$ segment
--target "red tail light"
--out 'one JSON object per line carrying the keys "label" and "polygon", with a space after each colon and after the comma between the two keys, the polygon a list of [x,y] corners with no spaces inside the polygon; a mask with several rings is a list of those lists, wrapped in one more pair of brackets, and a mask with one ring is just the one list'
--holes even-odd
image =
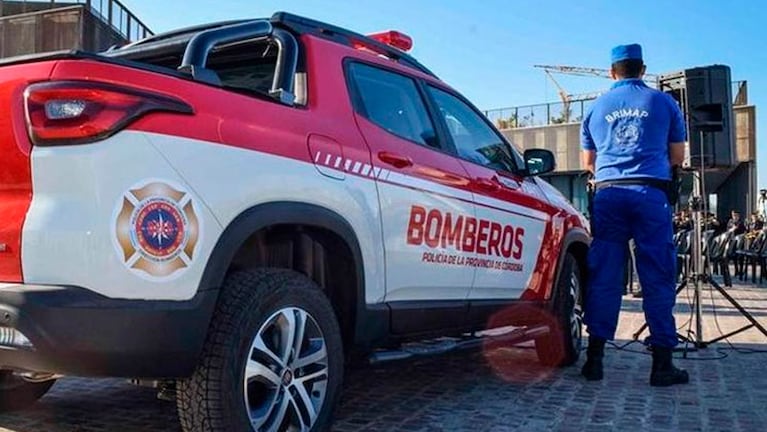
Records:
{"label": "red tail light", "polygon": [[392,30],[373,34],[366,35],[370,38],[382,43],[399,49],[403,51],[408,51],[412,49],[413,45],[413,41],[411,37],[397,31]]}
{"label": "red tail light", "polygon": [[153,111],[162,111],[189,114],[193,113],[192,107],[180,100],[161,95],[103,83],[79,81],[59,81],[34,84],[28,87],[25,93],[26,116],[31,140],[35,145],[42,146],[81,144],[90,143],[104,139],[118,132],[142,116]]}

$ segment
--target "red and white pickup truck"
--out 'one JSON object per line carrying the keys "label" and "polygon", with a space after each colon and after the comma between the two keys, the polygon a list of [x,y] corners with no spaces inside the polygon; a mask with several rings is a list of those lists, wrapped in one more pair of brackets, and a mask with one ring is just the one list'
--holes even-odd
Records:
{"label": "red and white pickup truck", "polygon": [[270,18],[213,24],[159,35],[103,53],[63,52],[2,60],[0,73],[0,409],[20,408],[40,398],[60,375],[101,376],[175,382],[180,419],[184,431],[320,430],[328,426],[340,392],[346,360],[409,353],[400,347],[411,341],[440,337],[458,338],[491,327],[516,326],[535,341],[540,359],[551,366],[575,363],[581,346],[581,285],[589,236],[582,216],[552,186],[535,176],[555,169],[553,154],[542,149],[519,153],[472,104],[406,53],[413,43],[407,35],[392,31],[366,36],[284,12]]}

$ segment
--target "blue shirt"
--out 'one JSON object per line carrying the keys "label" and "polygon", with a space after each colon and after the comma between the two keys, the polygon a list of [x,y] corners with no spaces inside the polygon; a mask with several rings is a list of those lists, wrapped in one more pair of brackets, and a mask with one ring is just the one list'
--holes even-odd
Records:
{"label": "blue shirt", "polygon": [[615,83],[610,91],[597,99],[582,123],[581,134],[581,145],[583,149],[596,151],[595,181],[637,178],[652,178],[666,180],[671,179],[671,171],[668,146],[673,142],[684,142],[686,138],[685,123],[680,109],[671,96],[649,87],[640,79],[624,79]]}

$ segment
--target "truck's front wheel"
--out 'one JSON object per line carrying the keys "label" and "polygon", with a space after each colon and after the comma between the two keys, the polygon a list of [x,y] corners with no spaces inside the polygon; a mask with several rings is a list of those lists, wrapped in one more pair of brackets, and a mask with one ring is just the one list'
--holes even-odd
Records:
{"label": "truck's front wheel", "polygon": [[179,416],[183,429],[188,432],[303,431],[318,431],[327,428],[341,389],[343,370],[343,352],[340,332],[333,309],[325,295],[311,280],[295,272],[275,269],[237,272],[228,278],[208,335],[200,363],[192,378],[179,382],[178,391]]}
{"label": "truck's front wheel", "polygon": [[576,258],[568,252],[565,257],[556,287],[554,302],[554,316],[550,321],[550,333],[546,336],[538,338],[535,343],[538,358],[543,365],[553,367],[559,367],[572,365],[578,360],[582,345],[583,322],[582,301],[582,278]]}

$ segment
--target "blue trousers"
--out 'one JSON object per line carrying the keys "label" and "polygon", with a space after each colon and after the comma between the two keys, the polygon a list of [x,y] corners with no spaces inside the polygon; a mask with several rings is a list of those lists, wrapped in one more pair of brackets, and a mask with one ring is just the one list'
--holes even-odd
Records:
{"label": "blue trousers", "polygon": [[589,277],[584,312],[584,319],[590,335],[610,340],[614,339],[621,305],[624,283],[624,273],[628,260],[628,242],[633,237],[636,247],[636,266],[642,289],[644,314],[650,330],[649,343],[655,346],[671,348],[677,345],[676,327],[673,312],[675,303],[676,265],[676,251],[673,243],[672,210],[664,193],[656,188],[633,185],[620,185],[600,189],[595,196],[593,206],[593,239],[588,256]]}

